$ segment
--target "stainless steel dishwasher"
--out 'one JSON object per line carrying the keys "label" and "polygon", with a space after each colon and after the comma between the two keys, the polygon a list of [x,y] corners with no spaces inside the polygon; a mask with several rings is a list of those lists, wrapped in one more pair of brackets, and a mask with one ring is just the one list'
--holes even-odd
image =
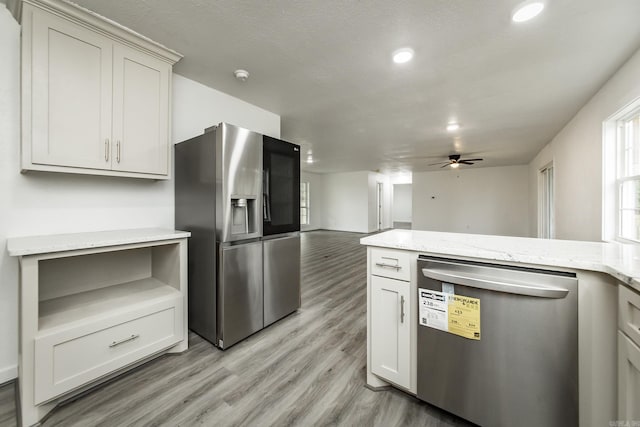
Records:
{"label": "stainless steel dishwasher", "polygon": [[418,260],[418,331],[417,394],[420,399],[482,426],[577,426],[579,421],[578,408],[578,375],[577,280],[573,274],[484,263],[420,256]]}

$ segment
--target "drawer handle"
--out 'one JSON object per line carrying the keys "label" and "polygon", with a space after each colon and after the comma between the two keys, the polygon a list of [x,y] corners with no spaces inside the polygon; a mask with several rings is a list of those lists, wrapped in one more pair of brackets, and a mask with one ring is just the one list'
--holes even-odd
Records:
{"label": "drawer handle", "polygon": [[119,341],[113,341],[109,346],[110,348],[115,347],[126,342],[128,342],[136,339],[139,338],[139,334],[132,334],[130,337],[123,339]]}
{"label": "drawer handle", "polygon": [[383,263],[376,263],[375,265],[379,267],[386,268],[393,268],[397,270],[400,270],[401,268],[402,267],[398,265],[394,265]]}
{"label": "drawer handle", "polygon": [[402,324],[404,321],[405,312],[404,311],[404,305],[405,301],[404,296],[401,296],[401,309],[400,320]]}

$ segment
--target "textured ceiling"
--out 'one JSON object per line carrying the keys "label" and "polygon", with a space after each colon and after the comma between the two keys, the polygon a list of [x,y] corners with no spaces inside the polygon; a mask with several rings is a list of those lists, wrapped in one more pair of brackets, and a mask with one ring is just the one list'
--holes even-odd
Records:
{"label": "textured ceiling", "polygon": [[[311,149],[316,163],[302,166],[308,171],[323,172],[366,170],[397,171],[438,169],[426,166],[455,152],[487,159],[474,167],[527,163],[571,118],[640,45],[640,0],[548,0],[544,12],[533,21],[517,25],[510,21],[511,10],[521,0],[364,0],[287,1],[283,0],[153,0],[129,1],[76,0],[78,3],[184,54],[174,71],[282,116],[282,138],[303,145],[303,158]],[[417,52],[413,62],[400,65],[391,62],[391,51],[409,45]],[[463,127],[456,135],[445,132],[446,123],[455,118]],[[242,67],[252,74],[247,82],[237,82],[232,73]]]}

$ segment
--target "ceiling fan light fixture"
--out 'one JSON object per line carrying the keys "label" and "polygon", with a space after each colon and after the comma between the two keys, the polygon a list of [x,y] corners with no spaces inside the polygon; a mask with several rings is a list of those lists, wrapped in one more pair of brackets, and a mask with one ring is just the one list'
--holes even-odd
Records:
{"label": "ceiling fan light fixture", "polygon": [[542,1],[527,1],[520,4],[513,10],[511,17],[513,22],[519,23],[528,21],[532,19],[538,15],[542,12],[545,6]]}
{"label": "ceiling fan light fixture", "polygon": [[455,169],[459,168],[460,164],[456,162],[454,162],[450,164],[450,166],[451,168]]}
{"label": "ceiling fan light fixture", "polygon": [[395,63],[399,63],[397,64],[409,62],[413,57],[414,53],[413,49],[406,47],[407,48],[403,48],[395,50],[392,55],[394,64]]}

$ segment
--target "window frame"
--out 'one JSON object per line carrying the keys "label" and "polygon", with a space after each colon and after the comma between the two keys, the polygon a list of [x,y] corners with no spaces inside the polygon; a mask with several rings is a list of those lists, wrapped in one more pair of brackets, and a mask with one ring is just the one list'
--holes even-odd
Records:
{"label": "window frame", "polygon": [[[607,119],[603,124],[603,241],[616,241],[624,243],[640,244],[640,229],[636,236],[622,236],[622,212],[631,209],[622,207],[622,189],[624,184],[628,182],[637,182],[640,186],[640,169],[635,175],[625,174],[625,161],[628,157],[629,150],[626,141],[625,124],[631,120],[637,120],[636,131],[636,136],[633,147],[630,152],[632,156],[635,150],[640,151],[640,98],[638,98]],[[640,213],[640,208],[633,208],[636,212]]]}
{"label": "window frame", "polygon": [[[307,181],[300,181],[300,222],[301,226],[304,225],[310,225],[310,183]],[[303,189],[304,187],[305,195],[304,200],[305,202],[303,206],[303,199],[302,195]],[[303,222],[303,218],[306,218],[306,222]],[[306,212],[303,216],[303,209]]]}
{"label": "window frame", "polygon": [[538,182],[538,238],[555,239],[555,173],[553,161],[539,169]]}

